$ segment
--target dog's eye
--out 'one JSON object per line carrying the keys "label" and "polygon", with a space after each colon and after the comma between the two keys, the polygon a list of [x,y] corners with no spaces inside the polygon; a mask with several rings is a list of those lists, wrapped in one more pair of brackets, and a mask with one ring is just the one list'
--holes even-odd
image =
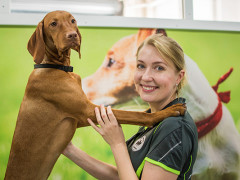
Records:
{"label": "dog's eye", "polygon": [[114,59],[110,58],[108,62],[107,67],[111,67],[116,61]]}
{"label": "dog's eye", "polygon": [[54,27],[55,26],[57,26],[57,22],[54,21],[54,23],[53,21],[50,25]]}
{"label": "dog's eye", "polygon": [[71,22],[74,23],[77,21],[74,19],[72,19]]}

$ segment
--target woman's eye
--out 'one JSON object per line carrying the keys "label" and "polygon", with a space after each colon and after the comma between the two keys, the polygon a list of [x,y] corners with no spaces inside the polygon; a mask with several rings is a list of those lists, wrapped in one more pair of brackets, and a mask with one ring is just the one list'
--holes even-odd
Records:
{"label": "woman's eye", "polygon": [[74,19],[72,19],[71,22],[74,23],[77,21]]}
{"label": "woman's eye", "polygon": [[52,22],[50,25],[54,27],[55,26],[57,25],[57,22]]}
{"label": "woman's eye", "polygon": [[108,62],[107,67],[111,67],[116,61],[114,59],[110,58]]}
{"label": "woman's eye", "polygon": [[139,69],[143,69],[144,67],[145,66],[141,64],[137,64],[137,68]]}
{"label": "woman's eye", "polygon": [[161,66],[157,66],[155,69],[158,71],[164,70],[165,69]]}

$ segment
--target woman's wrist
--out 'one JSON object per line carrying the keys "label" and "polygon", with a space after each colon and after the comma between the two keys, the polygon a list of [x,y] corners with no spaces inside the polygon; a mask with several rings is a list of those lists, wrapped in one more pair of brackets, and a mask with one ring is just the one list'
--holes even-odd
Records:
{"label": "woman's wrist", "polygon": [[94,177],[98,179],[118,179],[118,175],[116,167],[113,166],[98,160],[90,156],[86,153],[73,144],[69,144],[64,151],[63,154],[84,170],[90,174]]}
{"label": "woman's wrist", "polygon": [[123,143],[112,144],[111,149],[113,153],[117,167],[118,173],[119,178],[124,180],[125,179],[138,179],[132,165],[129,154],[128,153],[127,146],[125,142]]}
{"label": "woman's wrist", "polygon": [[70,157],[74,152],[74,150],[76,147],[71,143],[69,144],[68,145],[64,150],[62,154],[66,156],[66,157]]}
{"label": "woman's wrist", "polygon": [[126,141],[122,142],[110,144],[110,146],[112,150],[113,151],[118,149],[121,148],[121,149],[126,147],[126,142],[124,142]]}

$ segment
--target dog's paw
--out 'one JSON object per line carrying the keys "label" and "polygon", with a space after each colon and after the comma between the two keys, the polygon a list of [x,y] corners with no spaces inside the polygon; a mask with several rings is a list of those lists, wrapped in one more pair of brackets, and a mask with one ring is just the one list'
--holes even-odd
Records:
{"label": "dog's paw", "polygon": [[166,109],[167,111],[168,109],[171,114],[171,116],[177,116],[184,115],[187,109],[185,102],[183,105],[183,103],[180,103],[173,105],[167,108]]}

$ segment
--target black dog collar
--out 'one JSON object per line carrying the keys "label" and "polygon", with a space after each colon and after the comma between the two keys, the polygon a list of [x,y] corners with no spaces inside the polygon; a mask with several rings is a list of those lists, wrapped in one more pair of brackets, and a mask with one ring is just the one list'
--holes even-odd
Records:
{"label": "black dog collar", "polygon": [[65,71],[66,72],[73,72],[73,67],[71,66],[64,66],[60,65],[48,64],[35,64],[34,67],[34,69],[41,68],[53,68]]}

